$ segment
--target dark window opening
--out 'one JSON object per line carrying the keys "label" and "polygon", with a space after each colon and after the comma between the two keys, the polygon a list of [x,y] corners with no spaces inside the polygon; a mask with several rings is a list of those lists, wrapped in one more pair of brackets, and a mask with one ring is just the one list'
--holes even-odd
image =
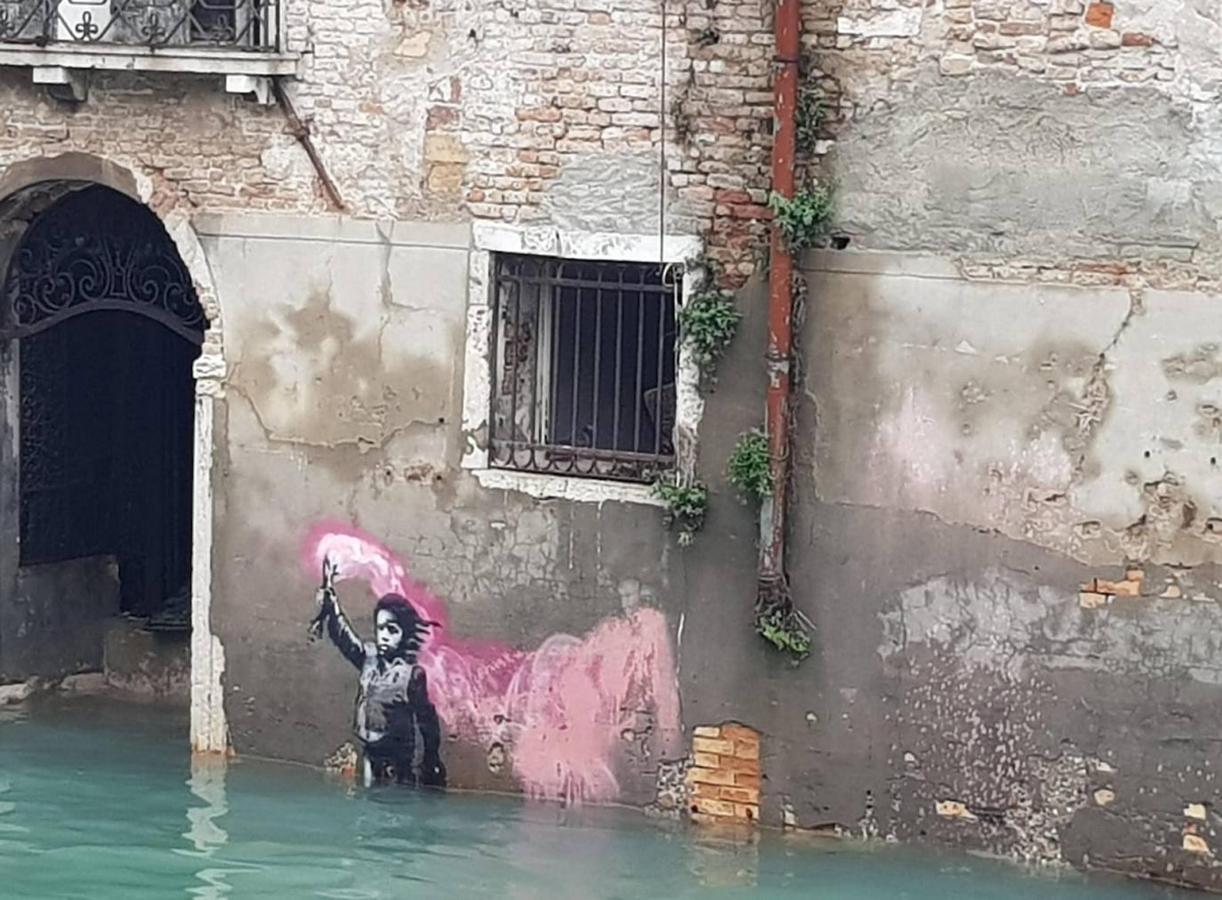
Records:
{"label": "dark window opening", "polygon": [[171,240],[150,211],[112,191],[90,187],[66,197],[35,219],[19,247],[5,283],[8,333],[17,337],[20,378],[20,562],[25,567],[108,555],[117,561],[122,611],[148,620],[151,627],[189,628],[193,478],[194,363],[206,321]]}
{"label": "dark window opening", "polygon": [[677,275],[659,264],[607,263],[506,255],[497,257],[494,292],[495,308],[494,380],[490,459],[493,466],[531,471],[647,482],[674,465]]}
{"label": "dark window opening", "polygon": [[233,41],[236,37],[238,22],[236,0],[196,0],[191,5],[191,42],[211,43],[224,43]]}

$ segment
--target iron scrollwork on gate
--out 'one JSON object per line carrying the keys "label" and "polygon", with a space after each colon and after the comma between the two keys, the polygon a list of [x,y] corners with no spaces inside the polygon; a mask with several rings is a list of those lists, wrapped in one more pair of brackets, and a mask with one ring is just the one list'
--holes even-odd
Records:
{"label": "iron scrollwork on gate", "polygon": [[34,334],[73,316],[96,310],[124,310],[151,317],[194,344],[201,344],[208,323],[188,273],[160,222],[140,205],[115,192],[99,188],[89,188],[67,196],[34,220],[14,255],[3,288],[4,310],[3,337],[18,338]]}

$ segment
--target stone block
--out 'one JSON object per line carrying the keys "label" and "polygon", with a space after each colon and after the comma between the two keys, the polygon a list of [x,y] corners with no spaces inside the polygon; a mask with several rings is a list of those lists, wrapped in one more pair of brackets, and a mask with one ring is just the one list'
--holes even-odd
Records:
{"label": "stone block", "polygon": [[35,678],[30,680],[13,684],[0,685],[0,706],[22,703],[36,692],[39,683]]}
{"label": "stone block", "polygon": [[692,804],[695,812],[707,815],[725,817],[733,817],[735,813],[735,806],[734,802],[704,798],[695,798]]}
{"label": "stone block", "polygon": [[[731,723],[721,726],[721,736],[726,739],[747,743],[753,743],[758,747],[760,739],[759,733],[753,729],[737,723]],[[722,202],[747,203],[751,201],[750,195],[741,191],[719,190],[717,194],[717,199]],[[734,195],[733,200],[727,195]]]}
{"label": "stone block", "polygon": [[743,803],[757,805],[759,801],[759,792],[748,788],[726,787],[721,787],[719,790],[719,798],[738,803]]}
{"label": "stone block", "polygon": [[457,127],[460,118],[458,108],[453,106],[436,105],[428,108],[425,125],[426,131],[444,130]]}
{"label": "stone block", "polygon": [[717,769],[722,768],[722,760],[720,755],[701,752],[696,752],[693,756],[693,763],[695,767],[710,769]]}
{"label": "stone block", "polygon": [[693,738],[692,747],[694,752],[698,752],[730,756],[734,755],[735,749],[734,742],[722,739],[706,738]]}
{"label": "stone block", "polygon": [[1116,596],[1133,597],[1141,596],[1141,581],[1108,581],[1096,579],[1093,590],[1098,593],[1109,594]]}
{"label": "stone block", "polygon": [[1183,835],[1182,846],[1184,850],[1195,854],[1212,856],[1212,852],[1206,841],[1199,835],[1189,833]]}
{"label": "stone block", "polygon": [[1081,591],[1079,594],[1079,602],[1081,607],[1087,609],[1092,609],[1101,607],[1106,605],[1108,599],[1106,595],[1092,591]]}
{"label": "stone block", "polygon": [[761,787],[761,775],[740,772],[731,774],[734,786],[751,788],[757,790]]}
{"label": "stone block", "polygon": [[941,73],[947,76],[962,76],[970,73],[974,65],[974,58],[966,56],[960,56],[944,55],[941,59],[939,64]]}
{"label": "stone block", "polygon": [[735,786],[735,773],[727,771],[714,769],[693,768],[689,770],[688,777],[689,782],[694,784],[703,783],[730,786]]}
{"label": "stone block", "polygon": [[1113,4],[1109,2],[1093,2],[1087,7],[1085,20],[1087,25],[1097,28],[1109,29],[1112,25],[1115,10]]}
{"label": "stone block", "polygon": [[758,741],[754,742],[735,741],[734,746],[734,756],[740,759],[747,760],[758,760],[760,757],[760,747]]}
{"label": "stone block", "polygon": [[1184,810],[1184,817],[1201,821],[1206,821],[1206,806],[1202,803],[1197,802],[1187,804]]}
{"label": "stone block", "polygon": [[[745,725],[739,725],[736,720],[721,726],[721,736],[733,741],[754,742],[755,746],[759,746],[760,738],[760,732]],[[723,190],[717,192],[717,200],[722,201],[726,199],[725,194],[736,194],[741,193],[741,197],[733,198],[733,203],[749,203],[751,198],[749,193]]]}
{"label": "stone block", "polygon": [[70,694],[96,694],[105,692],[108,686],[104,672],[88,672],[65,677],[58,685],[58,689],[61,693]]}
{"label": "stone block", "polygon": [[721,726],[713,726],[703,725],[697,726],[693,729],[693,736],[699,738],[721,738]]}
{"label": "stone block", "polygon": [[737,772],[743,772],[751,774],[759,774],[761,770],[760,764],[758,759],[752,759],[737,757],[721,757],[720,760],[719,768]]}
{"label": "stone block", "polygon": [[468,159],[468,153],[461,140],[453,135],[445,134],[427,134],[425,140],[425,158],[428,163],[465,163]]}
{"label": "stone block", "polygon": [[465,170],[461,164],[446,163],[433,165],[429,167],[426,185],[429,192],[433,194],[439,194],[454,195],[460,193],[463,185]]}
{"label": "stone block", "polygon": [[975,816],[970,812],[962,802],[951,800],[942,800],[936,802],[936,811],[939,816],[946,818],[969,820],[974,820]]}

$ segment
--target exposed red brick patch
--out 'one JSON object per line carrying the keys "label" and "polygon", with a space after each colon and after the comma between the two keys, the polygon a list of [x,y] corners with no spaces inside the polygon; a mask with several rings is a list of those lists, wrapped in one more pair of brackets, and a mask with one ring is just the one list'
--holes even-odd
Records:
{"label": "exposed red brick patch", "polygon": [[1109,2],[1092,2],[1087,8],[1085,21],[1090,26],[1102,28],[1111,28],[1114,17],[1114,5]]}
{"label": "exposed red brick patch", "polygon": [[1157,41],[1151,36],[1146,34],[1135,32],[1127,32],[1122,35],[1122,45],[1130,47],[1146,47],[1151,46]]}
{"label": "exposed red brick patch", "polygon": [[694,764],[687,774],[692,791],[691,814],[696,821],[753,823],[759,820],[759,798],[761,782],[759,732],[734,722],[718,726],[700,726],[695,729],[692,743]]}

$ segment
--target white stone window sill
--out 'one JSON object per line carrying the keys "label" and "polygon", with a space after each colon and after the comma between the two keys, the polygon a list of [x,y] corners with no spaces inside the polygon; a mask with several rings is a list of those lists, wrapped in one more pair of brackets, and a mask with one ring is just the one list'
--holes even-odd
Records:
{"label": "white stone window sill", "polygon": [[653,492],[652,486],[586,478],[562,476],[495,468],[469,469],[483,487],[518,492],[540,499],[557,499],[570,501],[599,503],[610,502],[632,503],[660,507],[666,506]]}
{"label": "white stone window sill", "polygon": [[264,77],[297,75],[299,55],[294,53],[245,51],[238,49],[187,46],[152,48],[135,45],[101,45],[75,46],[68,44],[56,44],[40,47],[24,44],[0,42],[0,66],[28,67],[38,69],[168,72],[210,75]]}

